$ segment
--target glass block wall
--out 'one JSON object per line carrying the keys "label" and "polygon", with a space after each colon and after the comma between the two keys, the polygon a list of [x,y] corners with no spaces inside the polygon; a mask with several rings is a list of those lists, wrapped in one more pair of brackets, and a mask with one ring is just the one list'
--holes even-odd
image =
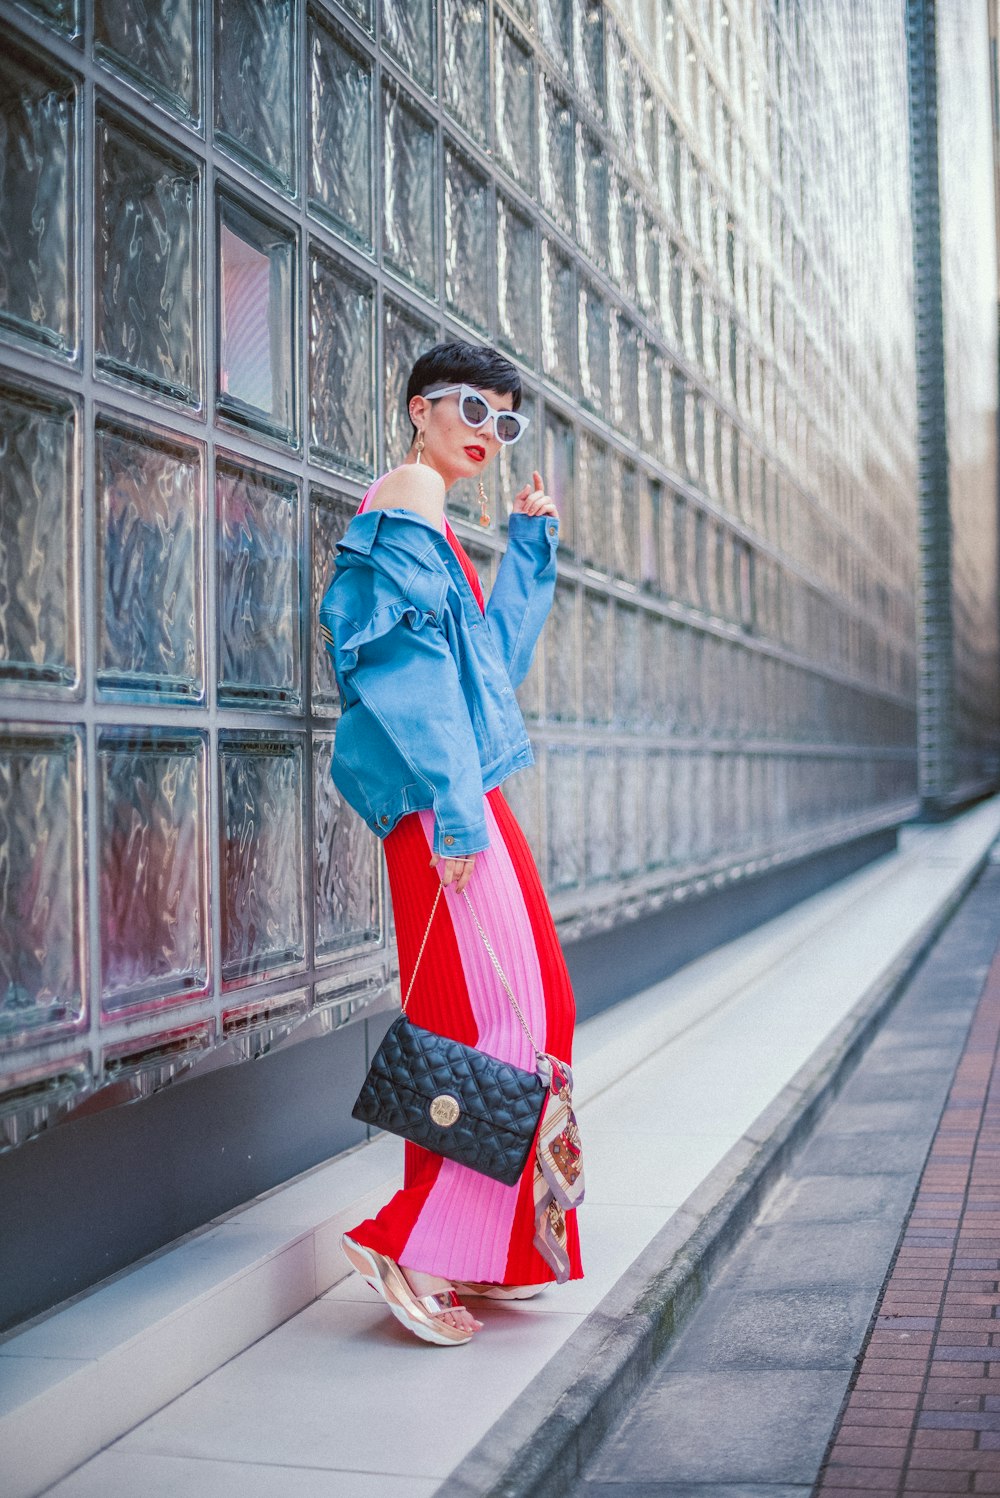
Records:
{"label": "glass block wall", "polygon": [[559,502],[565,531],[553,617],[522,697],[538,763],[509,787],[569,939],[901,820],[916,806],[916,425],[905,24],[899,0],[858,8],[737,0],[2,0],[0,233],[0,1127],[14,1144],[99,1088],[139,1097],[188,1068],[256,1055],[290,1032],[319,1033],[392,998],[393,952],[378,846],[338,798],[329,776],[337,703],[313,621],[336,541],[367,482],[405,451],[404,382],[415,355],[445,333],[493,340],[521,366],[532,428],[495,480],[493,528],[471,527],[471,494],[457,493],[454,513],[487,585],[503,546],[503,506],[536,466]]}

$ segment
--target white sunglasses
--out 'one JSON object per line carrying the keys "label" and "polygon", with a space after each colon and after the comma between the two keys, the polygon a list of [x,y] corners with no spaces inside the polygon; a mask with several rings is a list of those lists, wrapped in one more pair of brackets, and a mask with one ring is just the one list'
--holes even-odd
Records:
{"label": "white sunglasses", "polygon": [[464,423],[475,431],[492,419],[495,436],[500,443],[509,445],[518,441],[528,426],[530,419],[515,411],[493,408],[478,391],[466,384],[431,389],[423,393],[425,399],[435,400],[451,394],[459,394],[459,413]]}

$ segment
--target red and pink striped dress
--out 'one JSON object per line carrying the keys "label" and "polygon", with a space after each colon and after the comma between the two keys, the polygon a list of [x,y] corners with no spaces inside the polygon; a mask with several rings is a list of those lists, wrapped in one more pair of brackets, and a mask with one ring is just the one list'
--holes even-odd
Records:
{"label": "red and pink striped dress", "polygon": [[[538,1284],[554,1280],[553,1270],[534,1245],[533,1154],[517,1186],[507,1186],[406,1142],[403,1186],[376,1216],[349,1230],[351,1238],[407,1267],[449,1279],[515,1285]],[[478,855],[467,891],[521,1006],[538,1047],[570,1065],[575,1009],[572,988],[548,905],[529,846],[499,787],[484,795],[490,846]],[[414,1022],[529,1070],[536,1062],[474,925],[467,904],[448,887],[437,910],[407,1010]],[[398,944],[401,983],[405,992],[440,881],[432,865],[433,812],[405,816],[384,841]],[[480,580],[448,522],[445,531],[481,609],[484,603]],[[566,1213],[570,1278],[582,1278],[576,1213]]]}

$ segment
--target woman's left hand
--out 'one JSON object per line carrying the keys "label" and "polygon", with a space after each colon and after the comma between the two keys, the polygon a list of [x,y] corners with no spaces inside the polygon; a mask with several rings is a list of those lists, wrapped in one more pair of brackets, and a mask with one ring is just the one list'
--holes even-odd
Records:
{"label": "woman's left hand", "polygon": [[542,477],[538,471],[533,471],[533,485],[526,484],[515,497],[513,507],[514,513],[522,513],[534,516],[559,516],[555,502],[544,491],[544,485]]}

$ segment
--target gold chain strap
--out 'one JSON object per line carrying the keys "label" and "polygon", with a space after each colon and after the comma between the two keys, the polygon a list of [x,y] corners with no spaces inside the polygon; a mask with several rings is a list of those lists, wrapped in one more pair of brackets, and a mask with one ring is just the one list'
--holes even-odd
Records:
{"label": "gold chain strap", "polygon": [[[464,889],[462,894],[471,913],[474,923],[523,1031],[537,1058],[544,1060],[544,1053],[540,1051],[533,1037],[512,989],[467,893]],[[432,923],[442,894],[443,886],[439,884],[428,921],[402,1005],[402,1013],[406,1012],[419,966],[428,940]]]}

